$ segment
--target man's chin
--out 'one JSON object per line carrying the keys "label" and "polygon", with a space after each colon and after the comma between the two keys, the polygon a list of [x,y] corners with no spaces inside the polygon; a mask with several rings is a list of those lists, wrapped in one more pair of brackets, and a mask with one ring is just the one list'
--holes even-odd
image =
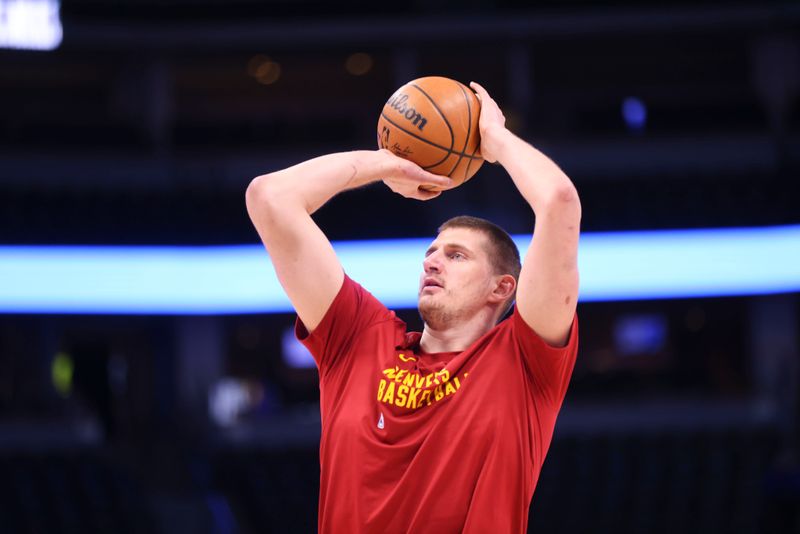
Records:
{"label": "man's chin", "polygon": [[443,306],[431,302],[432,299],[428,298],[420,297],[418,304],[418,309],[420,316],[425,324],[430,327],[436,329],[441,329],[448,323],[451,317],[445,310]]}
{"label": "man's chin", "polygon": [[441,303],[438,303],[435,295],[429,294],[421,294],[418,298],[418,308],[421,313],[424,311],[432,311],[442,308]]}
{"label": "man's chin", "polygon": [[430,313],[432,309],[432,307],[429,299],[424,296],[420,296],[418,299],[418,311],[420,315],[424,320],[426,315]]}

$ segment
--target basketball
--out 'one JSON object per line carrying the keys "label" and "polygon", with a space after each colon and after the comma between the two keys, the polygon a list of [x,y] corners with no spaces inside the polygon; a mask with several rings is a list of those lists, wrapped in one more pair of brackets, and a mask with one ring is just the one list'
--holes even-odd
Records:
{"label": "basketball", "polygon": [[[480,153],[480,136],[478,124],[480,112],[480,103],[474,92],[466,86],[454,80],[443,77],[423,77],[409,82],[398,89],[388,100],[384,106],[378,121],[377,131],[379,148],[388,149],[398,156],[411,160],[429,172],[450,177],[456,187],[470,179],[484,163]],[[429,190],[439,190],[432,185]]]}

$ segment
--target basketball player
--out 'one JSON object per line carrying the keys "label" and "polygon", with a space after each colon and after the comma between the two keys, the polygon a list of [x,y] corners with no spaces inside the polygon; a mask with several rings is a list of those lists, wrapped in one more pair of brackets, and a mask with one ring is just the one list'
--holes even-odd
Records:
{"label": "basketball player", "polygon": [[[381,180],[405,197],[428,200],[440,194],[419,189],[422,185],[450,186],[449,178],[433,175],[385,150],[330,154],[254,179],[247,190],[247,210],[268,251],[278,277],[298,315],[296,334],[315,357],[320,376],[322,429],[319,531],[326,533],[396,533],[419,532],[520,533],[526,531],[529,506],[576,358],[578,330],[575,312],[578,289],[577,253],[581,208],[577,192],[568,177],[547,157],[508,131],[500,108],[480,85],[472,84],[482,103],[480,118],[481,152],[486,161],[501,163],[535,214],[535,236],[521,266],[517,249],[505,231],[482,219],[461,216],[445,223],[421,259],[418,306],[425,325],[422,333],[407,332],[405,324],[344,272],[329,241],[310,215],[339,192]],[[510,317],[498,323],[515,298],[517,303]]]}

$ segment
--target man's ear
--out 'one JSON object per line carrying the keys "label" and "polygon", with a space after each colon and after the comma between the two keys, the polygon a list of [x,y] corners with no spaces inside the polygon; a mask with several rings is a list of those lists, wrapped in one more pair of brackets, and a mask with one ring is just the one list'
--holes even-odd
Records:
{"label": "man's ear", "polygon": [[491,295],[491,300],[494,302],[502,302],[508,299],[514,292],[516,288],[516,281],[512,275],[507,274],[501,276],[497,279],[495,287]]}

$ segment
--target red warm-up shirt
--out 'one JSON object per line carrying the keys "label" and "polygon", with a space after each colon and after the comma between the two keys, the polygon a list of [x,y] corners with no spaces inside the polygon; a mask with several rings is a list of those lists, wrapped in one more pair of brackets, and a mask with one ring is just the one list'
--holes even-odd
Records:
{"label": "red warm-up shirt", "polygon": [[323,533],[405,533],[414,532],[521,533],[526,530],[530,502],[575,362],[578,335],[577,318],[573,323],[566,348],[549,347],[515,312],[462,352],[427,354],[419,348],[420,333],[407,332],[406,325],[357,283],[347,278],[319,326],[310,335],[298,319],[295,332],[316,359],[320,375],[322,433],[320,448],[321,474],[318,530]]}

